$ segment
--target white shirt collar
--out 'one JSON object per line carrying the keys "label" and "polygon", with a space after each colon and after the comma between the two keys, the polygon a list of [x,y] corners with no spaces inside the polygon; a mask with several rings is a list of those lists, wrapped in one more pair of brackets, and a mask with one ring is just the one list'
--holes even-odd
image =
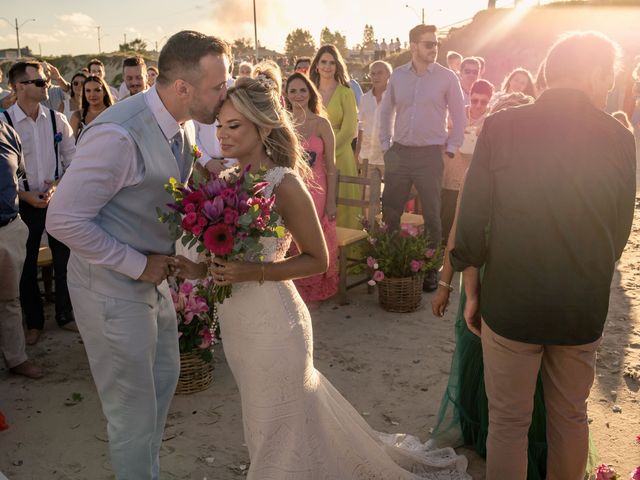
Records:
{"label": "white shirt collar", "polygon": [[155,85],[143,93],[146,102],[167,140],[170,141],[174,138],[177,133],[182,131],[181,127],[164,105],[158,94]]}
{"label": "white shirt collar", "polygon": [[[28,118],[26,114],[18,104],[17,102],[9,108],[13,111],[14,122],[18,123],[22,121],[27,118]],[[38,104],[39,110],[38,117],[42,116],[46,118],[48,111],[42,104]]]}

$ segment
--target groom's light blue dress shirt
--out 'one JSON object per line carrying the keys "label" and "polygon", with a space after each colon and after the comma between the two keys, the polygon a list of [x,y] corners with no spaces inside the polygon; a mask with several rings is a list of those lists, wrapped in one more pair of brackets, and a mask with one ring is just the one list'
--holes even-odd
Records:
{"label": "groom's light blue dress shirt", "polygon": [[[120,189],[139,184],[144,176],[144,163],[132,138],[123,127],[111,123],[98,125],[86,131],[80,138],[74,162],[79,162],[74,168],[74,188],[59,189],[52,201],[66,206],[64,209],[50,209],[47,220],[47,228],[52,232],[59,232],[63,240],[68,232],[71,240],[64,240],[72,250],[92,264],[106,266],[113,270],[137,280],[146,267],[146,256],[130,246],[119,241],[100,228],[94,221],[101,209]],[[182,128],[164,106],[154,86],[139,95],[144,95],[147,104],[164,135],[169,143]]]}

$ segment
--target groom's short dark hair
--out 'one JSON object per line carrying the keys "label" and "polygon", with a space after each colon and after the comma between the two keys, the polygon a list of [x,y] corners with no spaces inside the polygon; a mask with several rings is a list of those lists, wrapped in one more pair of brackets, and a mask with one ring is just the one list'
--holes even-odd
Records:
{"label": "groom's short dark hair", "polygon": [[180,78],[198,76],[200,59],[207,55],[225,55],[230,57],[230,49],[228,43],[214,36],[209,36],[193,31],[182,31],[171,36],[160,52],[158,63],[159,75],[156,81],[164,86]]}

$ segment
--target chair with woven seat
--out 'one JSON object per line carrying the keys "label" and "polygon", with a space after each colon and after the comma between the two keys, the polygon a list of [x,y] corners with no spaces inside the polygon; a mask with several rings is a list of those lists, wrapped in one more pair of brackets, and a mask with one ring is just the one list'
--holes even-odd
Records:
{"label": "chair with woven seat", "polygon": [[[341,175],[339,171],[336,172],[336,205],[342,205],[360,208],[371,226],[375,225],[376,218],[380,211],[381,180],[379,172],[376,170],[367,178]],[[348,303],[347,290],[367,282],[368,279],[366,275],[354,281],[349,281],[349,269],[358,265],[366,265],[366,259],[349,256],[349,250],[367,239],[367,233],[362,229],[336,227],[338,250],[339,286],[337,299],[339,304],[343,305]],[[339,187],[341,183],[359,185],[369,190],[369,199],[354,199],[341,197],[339,193]]]}

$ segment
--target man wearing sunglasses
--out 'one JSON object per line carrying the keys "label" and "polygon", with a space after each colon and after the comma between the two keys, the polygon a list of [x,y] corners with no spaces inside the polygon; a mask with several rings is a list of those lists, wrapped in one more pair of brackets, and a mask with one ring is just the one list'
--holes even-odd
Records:
{"label": "man wearing sunglasses", "polygon": [[460,81],[463,92],[466,107],[470,105],[470,94],[471,88],[474,83],[480,77],[481,66],[480,62],[474,57],[470,57],[463,59],[463,60],[460,66]]}
{"label": "man wearing sunglasses", "polygon": [[[384,151],[385,177],[385,187],[382,202],[384,219],[391,229],[397,229],[412,186],[417,190],[422,206],[425,225],[425,233],[429,235],[430,243],[434,248],[441,243],[441,187],[443,172],[443,150],[448,158],[452,158],[456,150],[462,145],[466,123],[463,95],[457,75],[450,70],[436,63],[438,50],[437,29],[432,25],[418,25],[409,32],[411,61],[397,68],[392,75],[380,108],[380,141]],[[437,287],[437,272],[431,271],[425,278],[424,291],[434,291]],[[451,120],[451,129],[447,131],[447,111]]]}
{"label": "man wearing sunglasses", "polygon": [[[71,128],[64,115],[44,106],[42,102],[48,99],[49,81],[40,62],[16,62],[9,71],[9,81],[18,101],[0,116],[0,120],[11,125],[17,132],[22,143],[24,155],[25,177],[20,185],[19,200],[20,216],[29,228],[26,257],[20,281],[20,297],[27,326],[26,342],[30,345],[37,343],[44,326],[44,311],[37,279],[37,263],[41,238],[44,231],[48,204],[55,192],[57,183],[64,173],[75,152],[75,142]],[[56,299],[55,317],[59,327],[77,332],[68,290],[66,272],[70,250],[63,244],[48,234],[49,245],[53,258]]]}

